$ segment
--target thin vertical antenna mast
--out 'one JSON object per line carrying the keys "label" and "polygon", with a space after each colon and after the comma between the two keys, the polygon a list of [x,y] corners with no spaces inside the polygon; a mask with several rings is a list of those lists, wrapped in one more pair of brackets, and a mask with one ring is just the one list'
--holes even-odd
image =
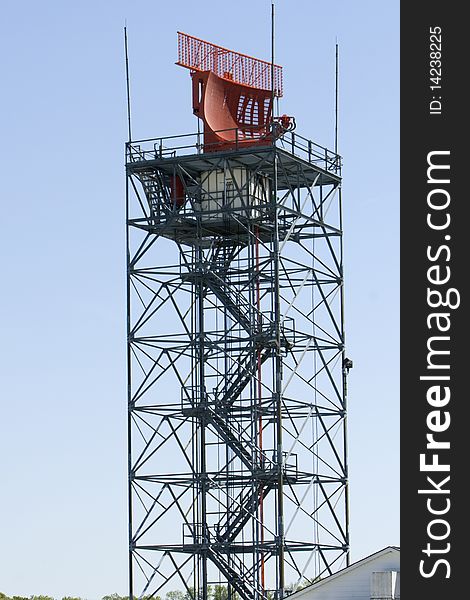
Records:
{"label": "thin vertical antenna mast", "polygon": [[272,1],[271,8],[271,74],[272,108],[272,119],[274,123],[275,112],[275,88],[274,77],[275,69],[274,71],[275,57],[275,5]]}
{"label": "thin vertical antenna mast", "polygon": [[276,137],[274,133],[274,104],[275,92],[274,75],[275,53],[275,5],[273,0],[271,7],[272,25],[272,55],[271,70],[272,90],[273,136],[272,143],[274,148],[273,165],[273,200],[275,217],[274,218],[274,236],[273,245],[274,263],[273,267],[274,273],[274,311],[276,327],[276,360],[275,388],[276,408],[276,459],[278,472],[277,483],[277,564],[277,600],[283,600],[285,592],[284,547],[285,542],[284,529],[284,487],[283,456],[282,401],[282,361],[280,353],[281,344],[280,325],[281,319],[279,285],[280,276],[279,267],[280,259],[279,236],[279,227],[277,207],[277,198],[278,158],[276,150]]}
{"label": "thin vertical antenna mast", "polygon": [[[128,466],[128,540],[129,544],[128,559],[128,570],[129,600],[134,600],[133,590],[134,588],[134,581],[132,543],[133,533],[133,500],[131,475],[132,465],[132,416],[128,409],[127,426]],[[128,142],[130,145],[131,139],[131,123],[130,100],[129,74],[128,57],[127,30],[128,28],[124,27],[125,58],[126,76],[127,105],[128,127]],[[127,354],[127,398],[128,406],[130,406],[131,400],[132,362],[130,348],[128,345]],[[130,317],[131,311],[131,281],[128,274],[127,279],[126,304],[127,302],[127,336],[129,339],[131,327]],[[126,179],[126,223],[129,223],[129,185],[130,181],[128,177]],[[127,264],[130,265],[130,243],[129,228],[127,225],[126,230]]]}
{"label": "thin vertical antenna mast", "polygon": [[336,43],[335,62],[335,147],[334,145],[335,150],[335,154],[338,154],[338,82],[339,60],[339,56],[338,43]]}
{"label": "thin vertical antenna mast", "polygon": [[130,93],[129,70],[128,49],[127,28],[125,25],[124,30],[125,54],[126,78],[127,107],[128,127],[128,140],[130,143],[132,139],[131,128],[131,110]]}

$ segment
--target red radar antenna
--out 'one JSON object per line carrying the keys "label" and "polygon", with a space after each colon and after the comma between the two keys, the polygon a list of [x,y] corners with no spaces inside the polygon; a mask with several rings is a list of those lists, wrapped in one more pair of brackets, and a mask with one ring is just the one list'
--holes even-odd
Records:
{"label": "red radar antenna", "polygon": [[[271,63],[242,54],[208,42],[178,31],[178,65],[190,69],[192,81],[193,113],[204,122],[204,151],[215,151],[248,144],[269,144],[270,132],[270,125],[273,120],[273,97],[281,97],[283,93],[282,67]],[[293,120],[283,114],[277,125],[285,131],[286,127],[291,128]]]}

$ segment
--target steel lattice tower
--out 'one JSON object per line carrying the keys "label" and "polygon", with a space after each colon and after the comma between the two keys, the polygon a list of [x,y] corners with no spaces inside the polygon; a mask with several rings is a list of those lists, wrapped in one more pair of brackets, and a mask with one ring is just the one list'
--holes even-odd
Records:
{"label": "steel lattice tower", "polygon": [[349,548],[346,440],[346,378],[349,365],[345,357],[343,302],[343,265],[340,156],[290,131],[272,130],[270,135],[250,144],[237,132],[232,146],[203,143],[200,134],[130,142],[127,149],[129,480],[130,597],[155,596],[170,589],[183,589],[190,598],[207,599],[209,585],[225,584],[229,599],[257,600],[284,597],[286,584],[322,577],[346,565]]}

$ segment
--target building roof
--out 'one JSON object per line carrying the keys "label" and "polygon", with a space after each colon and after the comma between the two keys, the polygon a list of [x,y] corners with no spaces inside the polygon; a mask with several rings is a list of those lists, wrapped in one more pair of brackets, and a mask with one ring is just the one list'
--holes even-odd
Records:
{"label": "building roof", "polygon": [[346,573],[350,573],[359,567],[364,565],[376,559],[389,553],[399,553],[401,549],[397,546],[388,546],[355,562],[348,566],[298,591],[288,596],[289,600],[291,598],[294,600],[300,599],[305,595],[327,583],[329,583],[335,579],[340,577]]}

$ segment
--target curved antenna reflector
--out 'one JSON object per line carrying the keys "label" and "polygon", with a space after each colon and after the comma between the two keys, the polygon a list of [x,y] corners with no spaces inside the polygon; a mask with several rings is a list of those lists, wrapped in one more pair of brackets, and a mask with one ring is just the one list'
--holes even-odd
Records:
{"label": "curved antenna reflector", "polygon": [[[276,64],[272,70],[272,63],[233,51],[178,31],[178,59],[177,64],[193,71],[198,71],[202,72],[211,71],[220,78],[242,85],[257,89],[273,91],[275,96],[282,97],[283,93],[283,80],[282,67]],[[271,84],[274,77],[274,86]]]}

